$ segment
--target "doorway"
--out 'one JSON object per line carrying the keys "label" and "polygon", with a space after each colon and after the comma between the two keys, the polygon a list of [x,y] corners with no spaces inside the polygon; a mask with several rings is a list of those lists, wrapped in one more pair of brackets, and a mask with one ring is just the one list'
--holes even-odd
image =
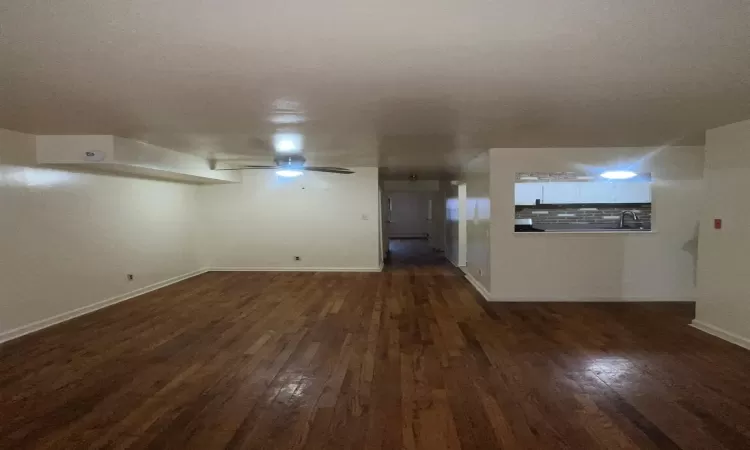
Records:
{"label": "doorway", "polygon": [[446,237],[446,256],[456,267],[465,267],[467,258],[467,192],[465,183],[456,182],[452,182],[450,192],[446,199],[446,203],[445,207],[446,211],[445,233]]}
{"label": "doorway", "polygon": [[391,269],[418,266],[432,266],[445,264],[443,253],[437,249],[434,242],[438,234],[442,240],[442,234],[435,231],[433,220],[433,209],[435,198],[439,193],[430,191],[408,191],[390,191],[386,193],[386,201],[383,209],[387,227],[386,231],[388,250],[388,265]]}

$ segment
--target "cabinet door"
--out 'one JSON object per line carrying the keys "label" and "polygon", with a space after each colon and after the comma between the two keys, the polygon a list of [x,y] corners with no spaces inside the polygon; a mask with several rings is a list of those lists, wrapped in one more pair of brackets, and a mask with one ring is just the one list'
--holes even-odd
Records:
{"label": "cabinet door", "polygon": [[542,199],[542,183],[515,183],[515,205],[535,205],[537,199]]}
{"label": "cabinet door", "polygon": [[553,182],[551,183],[544,183],[542,202],[544,204],[565,204],[580,203],[580,182]]}
{"label": "cabinet door", "polygon": [[615,186],[615,203],[651,203],[651,182],[621,182],[612,184]]}
{"label": "cabinet door", "polygon": [[608,182],[580,182],[580,203],[586,204],[615,203],[615,184]]}

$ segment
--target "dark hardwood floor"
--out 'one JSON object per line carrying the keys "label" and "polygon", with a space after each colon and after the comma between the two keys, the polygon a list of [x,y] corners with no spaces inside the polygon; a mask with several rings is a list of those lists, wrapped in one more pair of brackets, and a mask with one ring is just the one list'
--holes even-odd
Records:
{"label": "dark hardwood floor", "polygon": [[0,447],[10,449],[40,448],[309,449],[749,449],[750,443],[750,353],[688,327],[692,304],[485,304],[456,270],[443,264],[426,267],[403,264],[383,273],[209,273],[0,346]]}

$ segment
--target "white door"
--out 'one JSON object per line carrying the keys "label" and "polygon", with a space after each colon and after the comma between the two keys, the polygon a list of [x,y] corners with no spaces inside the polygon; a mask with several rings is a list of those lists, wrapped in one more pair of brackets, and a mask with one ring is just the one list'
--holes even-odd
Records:
{"label": "white door", "polygon": [[429,205],[430,197],[429,193],[419,192],[389,192],[389,222],[388,229],[389,237],[393,238],[418,237],[427,237],[429,233]]}

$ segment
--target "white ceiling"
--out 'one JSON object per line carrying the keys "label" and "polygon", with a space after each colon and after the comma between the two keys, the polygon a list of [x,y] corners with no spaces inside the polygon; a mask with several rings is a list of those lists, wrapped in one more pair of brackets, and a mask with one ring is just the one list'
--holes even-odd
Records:
{"label": "white ceiling", "polygon": [[342,165],[378,164],[396,170],[415,167],[425,170],[449,168],[487,147],[658,145],[671,142],[700,143],[704,129],[750,118],[750,0],[565,0],[409,0],[297,0],[275,1],[142,0],[116,1],[66,0],[0,0],[0,127],[41,134],[118,134],[192,152],[265,158],[267,149],[255,144],[255,137],[268,138],[275,126],[268,121],[275,108],[294,109],[305,116],[306,153],[311,162]]}

